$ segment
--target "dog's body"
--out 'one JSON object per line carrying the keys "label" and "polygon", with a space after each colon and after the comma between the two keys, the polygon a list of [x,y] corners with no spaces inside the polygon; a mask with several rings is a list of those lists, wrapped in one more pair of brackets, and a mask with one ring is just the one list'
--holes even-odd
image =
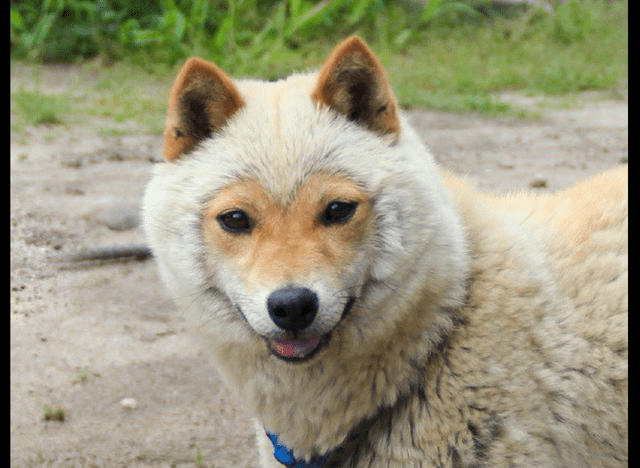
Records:
{"label": "dog's body", "polygon": [[145,228],[162,276],[180,305],[204,325],[222,375],[256,417],[262,465],[281,468],[266,430],[291,451],[299,466],[374,467],[627,467],[627,169],[623,166],[555,195],[495,197],[479,194],[463,180],[441,172],[399,112],[381,65],[362,41],[353,37],[340,45],[317,74],[295,75],[279,82],[232,81],[213,65],[193,58],[185,65],[171,91],[165,139],[166,163],[157,167],[145,197]]}

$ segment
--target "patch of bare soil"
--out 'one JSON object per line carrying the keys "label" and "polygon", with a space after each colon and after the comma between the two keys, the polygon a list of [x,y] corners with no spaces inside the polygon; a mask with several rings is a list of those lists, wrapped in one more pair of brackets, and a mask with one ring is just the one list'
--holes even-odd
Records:
{"label": "patch of bare soil", "polygon": [[[136,222],[137,208],[153,162],[160,156],[160,136],[101,137],[90,126],[65,127],[50,139],[47,129],[35,128],[11,137],[11,346],[11,467],[256,467],[256,453],[249,417],[223,386],[204,348],[188,331],[180,311],[173,306],[158,279],[153,261],[103,264],[95,266],[71,268],[55,261],[58,255],[85,247],[145,242]],[[415,110],[408,113],[441,164],[469,177],[486,190],[556,190],[603,169],[626,162],[628,155],[628,106],[626,100],[605,100],[585,103],[574,109],[548,111],[542,120],[497,119]]]}

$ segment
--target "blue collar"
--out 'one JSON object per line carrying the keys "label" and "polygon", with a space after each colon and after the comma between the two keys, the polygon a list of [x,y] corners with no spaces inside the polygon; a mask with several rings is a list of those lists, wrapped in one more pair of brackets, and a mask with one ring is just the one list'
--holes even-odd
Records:
{"label": "blue collar", "polygon": [[278,441],[277,435],[264,429],[274,448],[274,456],[278,462],[288,468],[325,468],[338,466],[342,466],[345,461],[349,460],[353,463],[358,450],[358,446],[378,420],[379,415],[375,415],[360,422],[347,436],[343,443],[329,451],[323,455],[316,455],[309,461],[302,459],[295,458],[293,451],[282,445]]}
{"label": "blue collar", "polygon": [[279,443],[276,435],[268,431],[265,432],[273,444],[274,450],[274,455],[276,460],[288,468],[322,468],[325,464],[331,452],[321,456],[315,456],[309,461],[302,459],[298,459],[293,455],[293,451],[285,447]]}

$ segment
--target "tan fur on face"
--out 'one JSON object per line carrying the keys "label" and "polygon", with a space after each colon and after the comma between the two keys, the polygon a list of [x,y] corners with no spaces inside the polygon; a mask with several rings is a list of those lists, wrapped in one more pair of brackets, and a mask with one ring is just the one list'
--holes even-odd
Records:
{"label": "tan fur on face", "polygon": [[[336,272],[336,277],[343,265],[348,265],[372,225],[371,197],[352,182],[343,177],[318,174],[309,179],[298,191],[294,201],[286,206],[276,200],[255,181],[250,180],[234,183],[222,189],[205,210],[205,238],[211,249],[232,260],[250,282],[284,284],[305,278],[311,271],[320,269],[324,272]],[[252,219],[253,227],[250,233],[231,233],[224,230],[217,221],[218,215],[240,208]],[[355,213],[346,223],[326,225],[322,223],[322,215],[331,201],[358,202]]]}

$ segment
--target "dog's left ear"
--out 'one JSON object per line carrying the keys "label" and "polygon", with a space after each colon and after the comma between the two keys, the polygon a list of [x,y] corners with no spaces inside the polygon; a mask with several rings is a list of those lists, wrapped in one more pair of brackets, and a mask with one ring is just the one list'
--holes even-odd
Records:
{"label": "dog's left ear", "polygon": [[312,94],[312,98],[319,103],[330,107],[345,116],[350,120],[365,126],[375,132],[383,134],[399,134],[400,128],[397,105],[385,72],[380,62],[366,44],[358,36],[352,36],[338,45],[321,68],[319,72],[317,85]]}

